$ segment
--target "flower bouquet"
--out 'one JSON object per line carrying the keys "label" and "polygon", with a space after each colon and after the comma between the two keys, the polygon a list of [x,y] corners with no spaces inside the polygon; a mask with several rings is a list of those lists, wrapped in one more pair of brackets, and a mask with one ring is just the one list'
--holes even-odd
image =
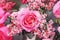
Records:
{"label": "flower bouquet", "polygon": [[60,29],[59,31],[60,27],[60,0],[0,0],[0,40],[60,40]]}

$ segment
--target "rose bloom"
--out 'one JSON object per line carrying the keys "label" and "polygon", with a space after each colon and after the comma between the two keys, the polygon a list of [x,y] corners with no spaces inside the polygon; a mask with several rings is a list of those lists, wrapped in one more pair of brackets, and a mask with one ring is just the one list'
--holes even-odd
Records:
{"label": "rose bloom", "polygon": [[56,18],[60,18],[60,1],[58,1],[53,8],[53,13]]}
{"label": "rose bloom", "polygon": [[10,13],[5,11],[0,7],[0,24],[5,22],[5,21],[7,17]]}
{"label": "rose bloom", "polygon": [[19,22],[22,28],[28,32],[30,32],[34,29],[35,29],[39,26],[40,16],[39,12],[38,11],[34,11],[30,10],[27,8],[22,8],[18,13],[17,19]]}
{"label": "rose bloom", "polygon": [[4,26],[0,27],[0,40],[12,40],[12,36],[8,36],[9,31],[8,28],[3,25]]}

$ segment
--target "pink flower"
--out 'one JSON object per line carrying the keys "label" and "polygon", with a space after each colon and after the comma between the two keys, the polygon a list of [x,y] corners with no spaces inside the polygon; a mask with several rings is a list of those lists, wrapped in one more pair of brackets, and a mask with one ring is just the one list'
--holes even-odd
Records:
{"label": "pink flower", "polygon": [[12,40],[12,37],[10,36],[8,36],[9,31],[7,27],[4,26],[0,28],[0,40]]}
{"label": "pink flower", "polygon": [[9,14],[9,12],[5,12],[0,6],[0,24],[5,22],[6,19]]}
{"label": "pink flower", "polygon": [[60,25],[57,29],[60,34]]}
{"label": "pink flower", "polygon": [[27,8],[22,8],[18,13],[17,19],[19,22],[22,28],[28,32],[32,31],[32,30],[37,28],[39,26],[40,16],[39,12],[38,11],[34,11],[30,10]]}
{"label": "pink flower", "polygon": [[60,18],[60,1],[58,1],[53,8],[53,13],[56,18]]}

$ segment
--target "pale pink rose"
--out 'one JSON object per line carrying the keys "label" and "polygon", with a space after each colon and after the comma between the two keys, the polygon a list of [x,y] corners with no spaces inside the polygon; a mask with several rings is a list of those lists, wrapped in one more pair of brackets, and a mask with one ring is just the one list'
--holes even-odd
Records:
{"label": "pale pink rose", "polygon": [[7,16],[11,13],[7,12],[0,7],[0,24],[5,22],[5,21],[7,17]]}
{"label": "pale pink rose", "polygon": [[60,25],[57,29],[60,34]]}
{"label": "pale pink rose", "polygon": [[53,13],[56,18],[60,18],[60,1],[58,1],[53,8]]}
{"label": "pale pink rose", "polygon": [[38,11],[34,11],[30,10],[27,8],[22,8],[18,13],[17,19],[22,27],[22,28],[28,32],[32,31],[32,30],[37,28],[39,26],[40,16],[39,12]]}

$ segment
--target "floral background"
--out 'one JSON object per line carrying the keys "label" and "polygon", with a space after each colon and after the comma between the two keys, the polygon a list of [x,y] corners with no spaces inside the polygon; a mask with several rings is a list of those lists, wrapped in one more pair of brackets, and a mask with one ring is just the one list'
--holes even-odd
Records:
{"label": "floral background", "polygon": [[0,40],[60,40],[60,0],[0,0]]}

